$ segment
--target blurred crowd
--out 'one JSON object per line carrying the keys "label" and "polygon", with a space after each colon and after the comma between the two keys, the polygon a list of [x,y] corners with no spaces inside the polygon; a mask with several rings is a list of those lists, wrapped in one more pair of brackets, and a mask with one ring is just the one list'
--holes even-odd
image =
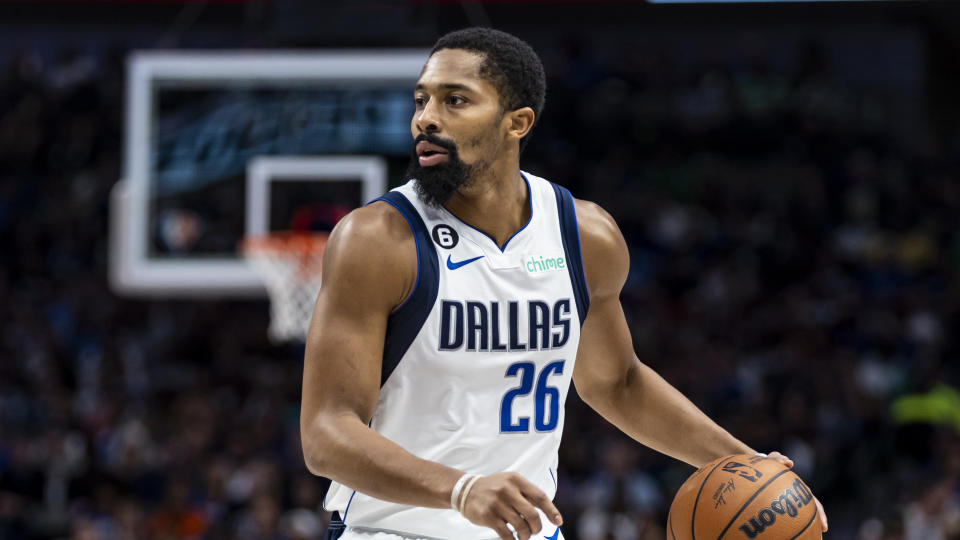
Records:
{"label": "blurred crowd", "polygon": [[[617,219],[630,246],[632,266],[623,301],[639,356],[736,436],[761,451],[784,451],[829,511],[832,537],[865,540],[937,540],[960,537],[960,398],[955,329],[960,296],[960,129],[947,136],[898,117],[895,91],[848,87],[816,46],[800,49],[788,71],[761,62],[679,66],[667,55],[593,55],[581,45],[571,45],[548,61],[548,105],[522,162],[525,169],[568,186],[577,197],[598,201]],[[112,294],[106,278],[109,191],[120,175],[123,83],[122,54],[66,54],[54,59],[9,51],[0,80],[0,337],[0,540],[25,538],[132,539],[306,539],[322,537],[328,517],[320,505],[327,482],[307,473],[300,452],[298,420],[302,348],[271,346],[266,339],[268,309],[263,301],[126,299]],[[571,540],[662,539],[670,500],[693,469],[631,442],[570,394],[556,501],[566,518],[564,535]]]}
{"label": "blurred crowd", "polygon": [[[960,270],[960,138],[935,137],[927,119],[905,119],[898,109],[905,97],[883,86],[855,87],[832,67],[829,54],[815,44],[801,45],[789,70],[773,69],[762,56],[684,70],[668,56],[646,55],[602,62],[572,46],[551,89],[549,106],[527,158],[580,197],[595,200],[615,215],[631,249],[631,272],[623,299],[638,354],[730,431],[762,451],[778,449],[791,457],[827,508],[833,538],[935,539],[960,537],[960,399],[935,399],[939,390],[955,397],[958,384],[957,345],[950,330],[956,326]],[[662,538],[663,511],[688,470],[630,443],[592,414],[572,414],[560,461],[568,472],[560,500],[578,509],[580,538]],[[890,411],[903,395],[917,399],[900,403],[912,412],[896,417]],[[917,412],[935,401],[936,414]]]}

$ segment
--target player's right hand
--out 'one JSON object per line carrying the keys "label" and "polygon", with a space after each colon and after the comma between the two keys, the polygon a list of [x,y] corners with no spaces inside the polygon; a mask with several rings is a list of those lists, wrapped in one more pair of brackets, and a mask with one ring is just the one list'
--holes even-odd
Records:
{"label": "player's right hand", "polygon": [[535,508],[539,508],[558,528],[562,523],[562,517],[545,493],[516,472],[505,472],[479,478],[468,493],[464,506],[463,514],[467,519],[475,524],[492,528],[504,540],[513,540],[514,536],[507,526],[508,522],[517,532],[517,537],[521,540],[528,540],[532,535],[540,532],[542,528],[540,516]]}

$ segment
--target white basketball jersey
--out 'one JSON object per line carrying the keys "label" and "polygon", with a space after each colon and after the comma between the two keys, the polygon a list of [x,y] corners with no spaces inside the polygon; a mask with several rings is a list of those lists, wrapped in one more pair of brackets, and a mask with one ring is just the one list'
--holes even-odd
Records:
{"label": "white basketball jersey", "polygon": [[[370,427],[419,457],[468,472],[486,475],[506,471],[518,472],[552,498],[556,491],[557,454],[564,422],[564,404],[572,377],[582,324],[588,305],[573,199],[566,189],[526,173],[531,218],[501,249],[491,237],[463,222],[444,208],[430,208],[416,196],[415,179],[377,199],[391,204],[406,217],[415,236],[418,259],[417,282],[409,298],[389,317],[382,368],[382,385]],[[395,532],[406,536],[466,540],[498,538],[492,530],[474,525],[455,511],[402,505],[379,500],[334,482],[325,500],[326,510],[337,511],[349,528]],[[546,520],[543,533],[553,534]]]}

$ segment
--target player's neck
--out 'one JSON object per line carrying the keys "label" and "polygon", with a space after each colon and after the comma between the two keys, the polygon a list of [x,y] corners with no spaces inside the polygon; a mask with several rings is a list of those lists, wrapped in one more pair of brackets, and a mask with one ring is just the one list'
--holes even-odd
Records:
{"label": "player's neck", "polygon": [[446,208],[460,219],[491,237],[501,249],[507,241],[529,221],[531,208],[527,185],[520,172],[516,162],[503,167],[493,167],[482,177],[475,180],[469,188],[463,188],[455,193],[447,203]]}

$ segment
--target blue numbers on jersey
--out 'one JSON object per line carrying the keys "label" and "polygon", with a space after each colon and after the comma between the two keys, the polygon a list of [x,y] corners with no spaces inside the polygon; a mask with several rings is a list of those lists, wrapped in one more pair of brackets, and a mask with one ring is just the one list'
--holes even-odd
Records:
{"label": "blue numbers on jersey", "polygon": [[[554,387],[547,386],[547,380],[551,373],[562,374],[564,360],[553,362],[544,367],[539,376],[535,391],[536,407],[535,422],[537,431],[553,431],[557,426],[559,418],[559,403],[560,399],[559,390]],[[545,420],[545,402],[549,399],[549,417]]]}
{"label": "blue numbers on jersey", "polygon": [[534,373],[536,368],[534,362],[518,362],[509,366],[506,371],[505,377],[515,377],[520,372],[521,382],[520,386],[507,392],[504,397],[501,406],[501,432],[529,432],[529,419],[524,417],[519,418],[516,424],[512,424],[512,405],[514,398],[529,394],[533,385]]}
{"label": "blue numbers on jersey", "polygon": [[[546,365],[541,371],[537,379],[534,395],[535,403],[535,427],[538,432],[544,432],[556,429],[559,419],[559,410],[560,394],[558,389],[547,385],[548,379],[551,374],[563,374],[564,360],[559,360]],[[520,386],[509,390],[504,396],[501,406],[500,426],[501,432],[529,432],[529,417],[519,417],[515,424],[512,419],[512,406],[515,398],[528,395],[534,388],[533,384],[536,368],[533,362],[516,362],[507,368],[505,377],[520,377]],[[547,403],[549,399],[549,414],[547,414]]]}

